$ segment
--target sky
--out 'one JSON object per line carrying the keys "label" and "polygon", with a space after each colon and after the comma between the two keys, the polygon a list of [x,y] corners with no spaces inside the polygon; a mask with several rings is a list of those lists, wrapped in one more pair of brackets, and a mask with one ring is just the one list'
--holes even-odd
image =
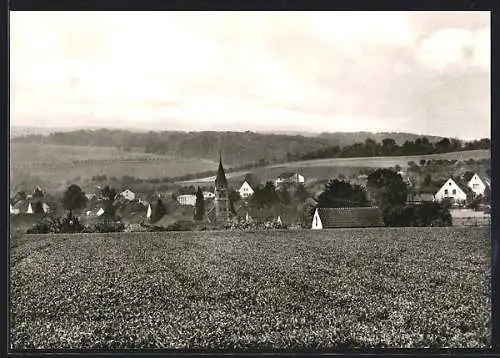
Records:
{"label": "sky", "polygon": [[23,12],[10,12],[10,102],[11,126],[82,127],[123,127],[162,130],[308,131],[312,132],[363,131],[383,132],[390,131],[419,133],[471,139],[490,136],[490,12],[61,12]]}

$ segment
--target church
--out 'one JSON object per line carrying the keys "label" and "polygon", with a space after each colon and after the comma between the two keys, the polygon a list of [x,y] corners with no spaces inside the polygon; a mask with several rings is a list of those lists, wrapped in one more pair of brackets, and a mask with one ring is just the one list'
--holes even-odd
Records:
{"label": "church", "polygon": [[228,220],[231,216],[230,204],[229,197],[229,190],[228,183],[223,166],[221,153],[219,151],[219,164],[217,174],[215,180],[215,196],[214,200],[215,204],[213,208],[207,213],[208,218],[210,222],[224,222]]}

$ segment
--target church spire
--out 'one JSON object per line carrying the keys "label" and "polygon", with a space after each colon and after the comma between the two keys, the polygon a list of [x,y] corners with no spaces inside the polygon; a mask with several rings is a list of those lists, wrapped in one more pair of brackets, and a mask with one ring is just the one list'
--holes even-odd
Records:
{"label": "church spire", "polygon": [[220,149],[219,151],[219,155],[220,159],[219,164],[217,175],[215,181],[215,187],[218,188],[222,188],[222,187],[226,188],[228,185],[224,170],[222,163],[222,158]]}

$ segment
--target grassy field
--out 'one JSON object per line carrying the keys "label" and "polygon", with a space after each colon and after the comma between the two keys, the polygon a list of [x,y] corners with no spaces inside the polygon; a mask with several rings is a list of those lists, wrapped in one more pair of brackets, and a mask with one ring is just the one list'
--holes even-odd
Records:
{"label": "grassy field", "polygon": [[[322,159],[293,162],[268,166],[262,168],[250,169],[227,174],[228,178],[238,182],[245,174],[251,172],[258,176],[262,180],[271,180],[283,172],[297,171],[305,175],[306,179],[314,180],[318,179],[334,177],[339,174],[348,175],[359,172],[360,169],[373,168],[393,167],[399,165],[402,167],[408,167],[408,162],[413,161],[417,163],[422,159],[436,159],[461,160],[490,158],[490,151],[486,150],[475,150],[471,151],[455,152],[450,153],[415,156],[377,157],[343,158]],[[214,177],[198,179],[183,182],[184,184],[203,183],[213,181]]]}
{"label": "grassy field", "polygon": [[14,349],[39,348],[202,348],[235,350],[253,348],[273,349],[364,347],[487,347],[490,341],[490,245],[489,230],[485,228],[422,228],[269,232],[203,232],[89,235],[25,236],[13,240],[11,254],[11,341]]}
{"label": "grassy field", "polygon": [[125,152],[111,147],[90,147],[12,143],[11,148],[11,178],[13,186],[21,184],[23,177],[37,178],[30,181],[38,180],[49,183],[64,183],[77,177],[84,179],[97,175],[115,176],[119,178],[125,175],[143,178],[155,178],[172,177],[200,171],[211,170],[217,167],[217,163],[208,160],[192,158],[194,159],[177,158],[161,155],[145,153],[138,151]]}

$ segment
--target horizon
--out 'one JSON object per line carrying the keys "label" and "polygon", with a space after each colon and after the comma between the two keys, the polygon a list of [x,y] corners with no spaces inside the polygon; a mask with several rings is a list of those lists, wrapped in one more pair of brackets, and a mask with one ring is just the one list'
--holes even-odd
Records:
{"label": "horizon", "polygon": [[11,127],[102,128],[153,131],[227,131],[327,133],[350,132],[394,132],[472,140],[491,137],[490,52],[490,14],[486,12],[247,12],[240,13],[202,12],[14,12],[10,12],[11,50]]}

